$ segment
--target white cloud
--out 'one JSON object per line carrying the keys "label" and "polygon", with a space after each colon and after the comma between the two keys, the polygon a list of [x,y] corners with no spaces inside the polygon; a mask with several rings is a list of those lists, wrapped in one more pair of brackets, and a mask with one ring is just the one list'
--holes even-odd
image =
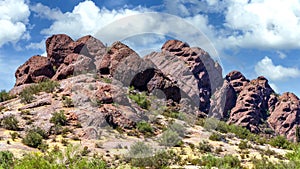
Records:
{"label": "white cloud", "polygon": [[32,42],[27,45],[26,48],[27,49],[37,49],[44,50],[45,48],[45,39],[40,42],[36,43]]}
{"label": "white cloud", "polygon": [[72,12],[63,13],[58,9],[51,9],[48,7],[41,4],[40,3],[32,7],[33,11],[37,13],[38,16],[42,17],[46,17],[49,19],[54,21],[52,25],[48,28],[41,31],[41,33],[48,36],[53,34],[64,33],[69,35],[73,38],[76,39],[84,35],[91,34],[95,34],[104,26],[114,21],[123,17],[132,15],[147,10],[139,7],[135,9],[130,10],[132,9],[109,10],[105,8],[100,8],[96,6],[94,2],[90,1],[84,1],[75,6]]}
{"label": "white cloud", "polygon": [[[51,9],[41,4],[37,4],[34,9],[38,16],[45,17],[50,15],[49,19],[54,21],[49,28],[44,29],[41,33],[47,36],[54,34],[63,33],[70,35],[72,38],[76,39],[85,35],[90,34],[98,38],[105,43],[110,44],[118,40],[127,39],[132,36],[151,33],[158,34],[159,36],[163,35],[189,42],[192,46],[200,46],[209,52],[214,56],[217,56],[216,52],[205,36],[199,32],[199,28],[205,35],[213,36],[212,27],[208,26],[208,22],[207,17],[199,14],[192,17],[182,18],[167,14],[155,13],[149,13],[149,9],[139,7],[132,9],[109,10],[105,8],[98,8],[93,1],[85,1],[80,3],[70,12],[62,13],[56,9]],[[29,44],[27,48],[39,48],[45,41],[42,42]],[[149,35],[148,38],[143,38],[143,44],[153,43],[153,40]],[[188,23],[188,22],[193,23],[196,27]]]}
{"label": "white cloud", "polygon": [[28,23],[28,19],[30,15],[29,7],[28,6],[24,1],[25,0],[1,0],[0,3],[0,26],[1,24],[0,33],[0,47],[5,44],[10,42],[15,43],[19,41],[21,39],[29,39],[29,35],[26,31],[26,24]]}
{"label": "white cloud", "polygon": [[276,51],[277,54],[279,58],[284,59],[288,56],[284,53],[280,51]]}
{"label": "white cloud", "polygon": [[225,26],[231,33],[231,35],[226,37],[220,35],[223,40],[224,48],[239,47],[269,49],[289,49],[300,48],[300,41],[299,43],[300,35],[300,1],[296,0],[290,0],[286,1],[278,0],[252,0],[249,4],[248,0],[230,0],[225,13]]}
{"label": "white cloud", "polygon": [[295,78],[300,77],[300,70],[296,68],[288,67],[284,67],[281,65],[274,65],[273,61],[268,57],[266,55],[266,57],[257,63],[255,67],[255,71],[257,74],[258,75],[262,75],[273,81],[277,81],[284,80],[290,78]]}

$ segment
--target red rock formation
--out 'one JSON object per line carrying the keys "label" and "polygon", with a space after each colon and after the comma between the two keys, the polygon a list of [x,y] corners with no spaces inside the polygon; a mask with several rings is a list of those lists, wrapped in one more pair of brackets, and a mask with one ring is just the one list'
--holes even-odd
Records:
{"label": "red rock formation", "polygon": [[[144,58],[151,60],[162,72],[166,74],[170,74],[174,79],[178,80],[178,85],[198,106],[200,111],[208,113],[210,107],[211,85],[209,75],[205,66],[200,58],[203,55],[207,55],[207,53],[199,48],[190,48],[188,44],[182,42],[177,40],[168,40],[162,47],[162,53],[152,53]],[[175,56],[177,58],[171,58]]]}
{"label": "red rock formation", "polygon": [[47,56],[50,60],[53,65],[57,68],[62,64],[65,58],[68,55],[72,53],[74,53],[75,46],[73,42],[75,42],[70,37],[64,34],[57,34],[59,35],[54,35],[50,37],[46,40],[46,46]]}
{"label": "red rock formation", "polygon": [[15,74],[16,80],[15,86],[18,86],[24,84],[33,83],[37,83],[50,78],[54,75],[54,71],[52,66],[50,62],[46,57],[38,56],[33,56],[31,58],[18,68]]}
{"label": "red rock formation", "polygon": [[[242,89],[238,96],[235,107],[231,111],[230,117],[228,123],[233,124],[240,125],[247,128],[251,131],[256,133],[260,131],[259,125],[265,121],[268,116],[269,104],[270,95],[274,92],[268,83],[267,79],[261,76],[249,82],[248,85],[243,88]],[[240,77],[232,79],[242,79],[240,75],[236,73],[237,76],[232,77]],[[236,86],[240,90],[241,83],[235,83],[233,84],[240,84]]]}
{"label": "red rock formation", "polygon": [[112,76],[119,65],[119,63],[125,58],[126,58],[131,55],[137,55],[134,51],[127,46],[120,42],[115,42],[111,47],[107,48],[107,52],[106,53],[104,56],[99,56],[95,58],[96,60],[95,62],[97,71],[101,73],[102,74],[112,74]]}
{"label": "red rock formation", "polygon": [[234,71],[230,72],[230,73],[226,75],[225,79],[230,82],[231,85],[237,93],[240,93],[243,89],[249,82],[249,80],[245,78],[245,77],[241,72],[237,71]]}
{"label": "red rock formation", "polygon": [[287,137],[287,139],[291,140],[296,141],[296,128],[299,127],[300,119],[300,101],[298,97],[295,94],[287,92],[288,93],[283,93],[279,98],[279,102],[277,102],[274,109],[271,113],[270,117],[268,118],[268,122],[277,134],[283,135]]}

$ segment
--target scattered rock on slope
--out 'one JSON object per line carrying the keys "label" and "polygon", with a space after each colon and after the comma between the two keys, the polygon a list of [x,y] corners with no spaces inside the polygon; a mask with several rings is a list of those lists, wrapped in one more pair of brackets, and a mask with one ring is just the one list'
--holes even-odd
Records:
{"label": "scattered rock on slope", "polygon": [[52,66],[50,62],[46,57],[38,56],[33,56],[27,61],[17,69],[15,74],[16,80],[15,86],[18,86],[24,84],[33,83],[37,83],[47,79],[50,79],[55,73]]}

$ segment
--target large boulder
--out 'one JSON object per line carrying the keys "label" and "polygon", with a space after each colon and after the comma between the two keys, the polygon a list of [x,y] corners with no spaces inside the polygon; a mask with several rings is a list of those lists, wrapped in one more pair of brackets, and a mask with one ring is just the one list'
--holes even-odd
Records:
{"label": "large boulder", "polygon": [[106,47],[101,41],[90,35],[88,35],[83,37],[82,37],[76,41],[78,43],[83,45],[79,54],[85,55],[87,56],[91,56],[92,58],[102,56],[106,51]]}
{"label": "large boulder", "polygon": [[[235,107],[231,110],[230,115],[230,119],[229,117],[228,123],[233,124],[240,125],[247,128],[251,131],[257,133],[261,131],[259,125],[264,123],[268,116],[269,106],[269,100],[271,96],[274,92],[272,88],[269,86],[268,81],[265,77],[261,76],[249,82],[248,85],[243,88],[242,89],[238,96]],[[236,79],[241,79],[239,78],[233,78]]]}
{"label": "large boulder", "polygon": [[165,76],[161,71],[153,68],[150,68],[138,73],[132,80],[130,86],[134,86],[137,89],[141,91],[146,91],[150,93],[155,91],[156,90],[161,90],[164,94],[166,99],[169,100],[169,99],[178,103],[180,102],[181,98],[181,94],[180,89],[176,84],[176,82],[172,81],[169,77]]}
{"label": "large boulder", "polygon": [[300,101],[298,97],[295,94],[287,92],[288,93],[284,93],[279,97],[279,101],[276,104],[274,109],[271,113],[270,117],[268,118],[268,122],[269,124],[274,130],[277,134],[286,136],[288,140],[296,141],[296,130],[298,126],[299,128],[300,118]]}
{"label": "large boulder", "polygon": [[229,73],[228,73],[225,78],[226,80],[230,82],[231,85],[237,93],[240,93],[247,84],[248,86],[249,80],[245,78],[245,77],[241,72],[237,71],[233,71]]}
{"label": "large boulder", "polygon": [[53,67],[51,63],[46,57],[38,56],[33,56],[16,70],[15,74],[16,80],[15,86],[24,85],[22,84],[37,83],[43,81],[47,79],[50,79],[55,73],[53,69]]}
{"label": "large boulder", "polygon": [[138,56],[135,51],[134,51],[131,49],[126,45],[120,42],[116,42],[109,47],[104,55],[100,55],[95,58],[95,63],[97,71],[104,75],[107,74],[111,74],[113,75],[116,70],[121,62],[123,62],[124,59],[132,55]]}
{"label": "large boulder", "polygon": [[223,83],[222,87],[220,88],[212,95],[211,100],[211,107],[210,112],[208,116],[211,117],[223,120],[227,120],[229,117],[231,109],[235,106],[237,98],[237,95],[234,89],[231,85],[226,79]]}
{"label": "large boulder", "polygon": [[75,45],[72,43],[74,42],[72,38],[71,39],[68,35],[62,34],[58,34],[50,37],[46,40],[46,46],[47,56],[50,60],[53,65],[57,68],[62,64],[65,58],[68,55],[72,53],[74,53]]}
{"label": "large boulder", "polygon": [[[208,113],[210,108],[210,99],[212,92],[210,77],[209,73],[203,61],[204,59],[212,68],[215,63],[211,62],[212,60],[202,58],[209,57],[208,53],[203,50],[199,48],[192,48],[186,43],[176,40],[168,40],[162,47],[162,52],[154,52],[144,57],[150,60],[165,74],[169,74],[176,80],[178,85],[184,93],[188,95],[199,108],[199,110],[203,112]],[[220,72],[212,79],[218,79],[218,83],[222,81],[222,72]],[[218,85],[214,85],[214,92]],[[213,76],[214,72],[210,76]]]}
{"label": "large boulder", "polygon": [[95,66],[92,59],[86,56],[78,54],[70,54],[64,59],[64,63],[62,63],[56,72],[56,73],[52,78],[52,80],[61,80],[73,75],[78,75],[78,74],[90,72],[95,70]]}

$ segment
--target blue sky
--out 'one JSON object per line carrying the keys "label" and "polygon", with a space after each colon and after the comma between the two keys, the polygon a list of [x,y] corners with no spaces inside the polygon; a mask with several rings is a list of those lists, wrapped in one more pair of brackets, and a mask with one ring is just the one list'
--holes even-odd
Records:
{"label": "blue sky", "polygon": [[[45,39],[53,34],[64,33],[69,35],[75,40],[80,37],[89,34],[93,35],[109,45],[113,40],[121,40],[143,55],[152,50],[158,50],[165,40],[179,37],[191,44],[199,44],[201,48],[208,50],[215,59],[222,63],[224,75],[233,70],[240,70],[249,80],[261,75],[266,76],[275,90],[279,93],[290,91],[300,96],[300,59],[300,0],[294,0],[229,0],[225,1],[211,0],[122,0],[115,1],[109,0],[99,0],[95,1],[85,0],[46,0],[42,1],[32,0],[0,0],[0,89],[10,90],[15,83],[14,73],[18,66],[25,62],[30,57],[37,54],[45,55]],[[202,36],[198,39],[190,33],[196,29],[208,38]],[[142,19],[133,17],[140,14],[147,14],[148,19]],[[126,32],[130,32],[126,38],[118,39],[126,34]],[[164,14],[158,15],[148,12],[158,12]],[[133,34],[136,32],[145,32],[142,34]],[[111,36],[103,38],[103,34]],[[122,32],[122,36],[116,36]]]}

